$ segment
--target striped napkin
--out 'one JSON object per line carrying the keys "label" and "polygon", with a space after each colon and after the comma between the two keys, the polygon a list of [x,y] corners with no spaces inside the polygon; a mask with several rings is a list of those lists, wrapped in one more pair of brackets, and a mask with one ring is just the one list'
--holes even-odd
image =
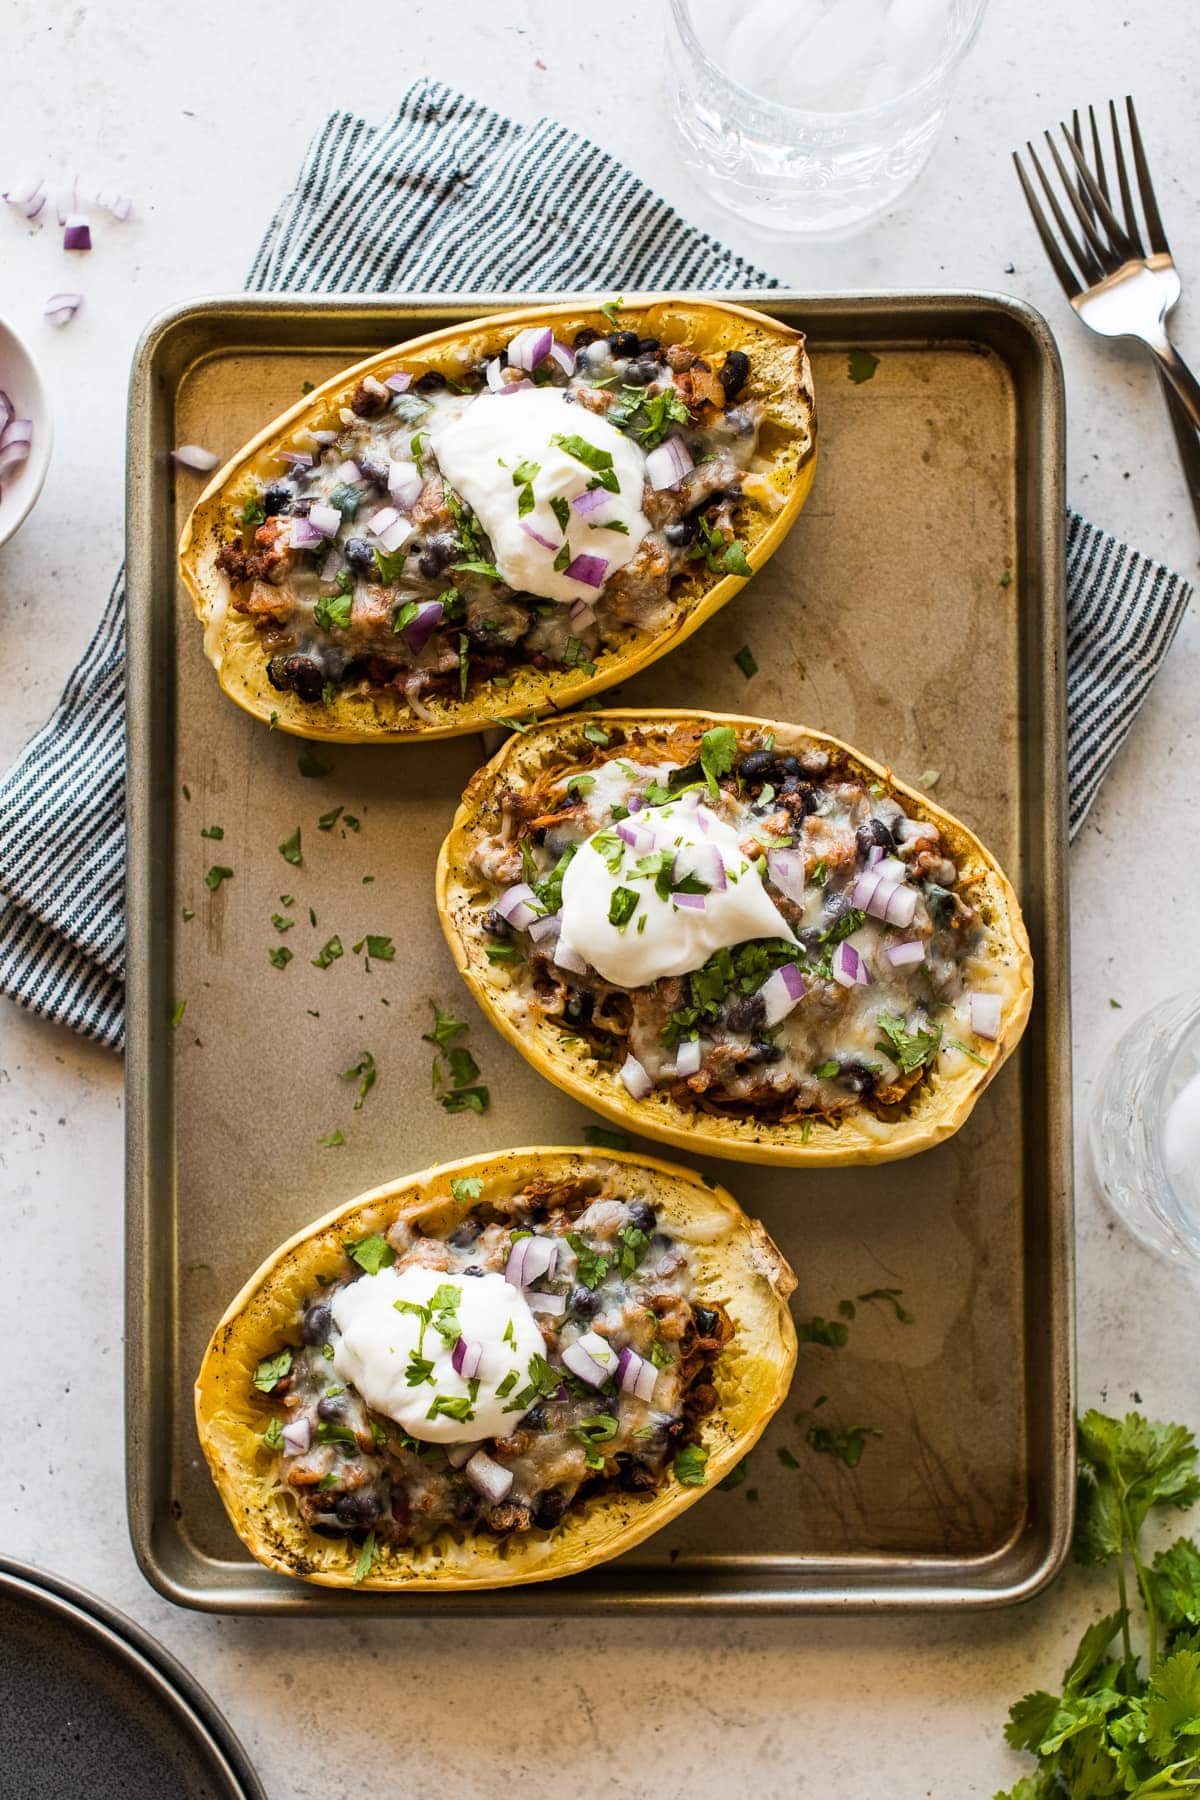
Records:
{"label": "striped napkin", "polygon": [[[558,122],[517,123],[438,83],[422,80],[411,85],[393,116],[377,126],[344,111],[330,116],[310,146],[295,187],[283,200],[255,258],[247,286],[254,291],[604,290],[670,287],[719,290],[778,285],[743,259],[691,227],[620,163]],[[124,590],[119,576],[98,627],[50,719],[0,784],[0,993],[113,1049],[123,1043],[124,914]],[[1068,518],[1068,677],[1070,818],[1077,830],[1172,641],[1192,591],[1184,580],[1071,513]]]}

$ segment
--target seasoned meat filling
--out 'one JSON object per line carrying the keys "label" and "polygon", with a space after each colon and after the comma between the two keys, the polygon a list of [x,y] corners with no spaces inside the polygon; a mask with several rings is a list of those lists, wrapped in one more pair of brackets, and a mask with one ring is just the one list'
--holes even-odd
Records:
{"label": "seasoned meat filling", "polygon": [[[740,397],[751,372],[748,355],[732,350],[710,364],[686,349],[617,329],[605,338],[582,330],[573,347],[555,344],[530,370],[514,365],[507,350],[452,381],[432,370],[413,383],[400,368],[387,381],[365,378],[335,430],[300,433],[280,458],[284,470],[252,480],[242,499],[241,531],[218,551],[217,563],[230,582],[232,607],[258,627],[272,685],[314,704],[327,703],[344,687],[398,689],[420,717],[426,696],[465,696],[474,684],[519,666],[590,668],[595,657],[631,630],[661,630],[677,580],[697,568],[712,576],[750,573],[737,525],[745,510],[765,502],[749,475],[757,452],[761,405]],[[542,451],[479,454],[475,473],[499,491],[485,505],[476,486],[442,467],[454,426],[474,407],[490,415],[493,432],[522,417],[547,392],[559,395],[562,415],[529,441],[562,449],[557,470]],[[496,504],[507,510],[496,541]],[[595,442],[597,428],[611,435],[607,449]]]}
{"label": "seasoned meat filling", "polygon": [[[568,1510],[609,1489],[653,1492],[674,1472],[694,1485],[704,1466],[696,1425],[717,1404],[712,1372],[733,1329],[720,1305],[695,1302],[690,1251],[659,1224],[654,1206],[610,1182],[595,1178],[555,1185],[533,1181],[507,1200],[468,1207],[457,1227],[443,1237],[423,1236],[403,1222],[388,1234],[348,1246],[344,1272],[310,1296],[286,1345],[259,1365],[254,1385],[264,1397],[263,1435],[307,1525],[319,1533],[365,1535],[393,1545],[421,1544],[445,1529],[503,1533],[554,1530]],[[473,1286],[500,1294],[523,1323],[481,1343],[464,1338]],[[391,1413],[371,1404],[343,1372],[351,1366],[376,1401],[381,1380],[400,1396]],[[378,1293],[386,1338],[364,1339],[359,1324]],[[427,1305],[391,1295],[419,1291],[422,1280],[433,1290]],[[458,1397],[448,1396],[440,1368],[458,1371]],[[481,1434],[477,1421],[489,1409],[500,1428]],[[410,1330],[407,1364],[396,1314]]]}
{"label": "seasoned meat filling", "polygon": [[667,735],[593,723],[586,733],[595,748],[559,752],[530,787],[504,795],[501,829],[477,843],[472,862],[483,887],[476,903],[489,963],[506,969],[519,1005],[594,1051],[598,1080],[620,1080],[634,1101],[665,1088],[680,1105],[752,1119],[832,1118],[862,1104],[884,1117],[941,1066],[988,1061],[999,1028],[1000,1002],[985,954],[986,933],[950,847],[933,823],[908,815],[900,802],[836,751],[781,752],[759,731],[682,727]]}

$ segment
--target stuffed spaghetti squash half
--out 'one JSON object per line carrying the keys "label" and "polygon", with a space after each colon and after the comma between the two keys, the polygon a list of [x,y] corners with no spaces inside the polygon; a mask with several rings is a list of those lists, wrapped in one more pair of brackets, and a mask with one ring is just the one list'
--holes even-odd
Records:
{"label": "stuffed spaghetti squash half", "polygon": [[195,1384],[198,1436],[232,1523],[252,1554],[269,1568],[327,1586],[420,1591],[504,1587],[577,1573],[619,1554],[663,1527],[724,1477],[755,1442],[789,1390],[797,1339],[786,1301],[796,1279],[768,1236],[725,1191],[661,1160],[532,1147],[452,1163],[373,1189],[297,1234],[253,1275],[216,1327]]}
{"label": "stuffed spaghetti squash half", "polygon": [[798,726],[742,717],[663,710],[598,712],[548,721],[512,737],[470,783],[439,858],[436,901],[458,968],[494,1024],[548,1079],[610,1119],[648,1137],[733,1159],[790,1165],[872,1163],[912,1155],[956,1131],[1020,1038],[1030,1011],[1033,981],[1029,943],[1014,890],[994,858],[963,824],[843,742]]}
{"label": "stuffed spaghetti squash half", "polygon": [[648,665],[698,628],[768,559],[795,520],[811,486],[817,446],[812,381],[803,335],[764,315],[723,301],[648,298],[602,307],[585,301],[533,307],[434,332],[374,356],[324,383],[269,425],[218,472],[194,508],[180,540],[180,570],[204,629],[204,647],[225,693],[257,718],[309,738],[362,743],[444,737],[474,731],[497,717],[560,710]]}

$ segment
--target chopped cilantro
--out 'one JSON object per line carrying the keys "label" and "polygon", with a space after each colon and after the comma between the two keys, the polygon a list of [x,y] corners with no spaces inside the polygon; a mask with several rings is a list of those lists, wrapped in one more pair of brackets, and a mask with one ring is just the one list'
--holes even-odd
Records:
{"label": "chopped cilantro", "polygon": [[608,734],[598,723],[590,722],[584,726],[583,735],[587,741],[598,747],[607,747],[611,741]]}
{"label": "chopped cilantro", "polygon": [[482,1115],[487,1110],[490,1103],[489,1090],[484,1086],[456,1089],[439,1095],[439,1102],[447,1112],[454,1114],[470,1110]]}
{"label": "chopped cilantro", "polygon": [[443,1013],[436,1001],[430,999],[429,1003],[434,1013],[434,1026],[432,1031],[422,1034],[423,1040],[435,1044],[439,1049],[443,1049],[460,1033],[466,1030],[466,1023],[453,1019],[449,1013]]}
{"label": "chopped cilantro", "polygon": [[282,1445],[283,1441],[281,1420],[277,1417],[273,1417],[262,1435],[261,1441],[266,1448],[277,1451]]}
{"label": "chopped cilantro", "polygon": [[812,1072],[817,1079],[832,1079],[839,1073],[841,1065],[836,1059],[827,1059],[814,1067]]}
{"label": "chopped cilantro", "polygon": [[482,1192],[483,1184],[482,1179],[473,1177],[451,1178],[450,1185],[451,1193],[460,1204],[467,1205],[479,1197]]}
{"label": "chopped cilantro", "polygon": [[601,305],[600,310],[614,328],[617,328],[617,313],[622,310],[624,303],[623,294]]}
{"label": "chopped cilantro", "polygon": [[206,887],[211,891],[215,891],[224,881],[232,878],[234,873],[232,869],[226,866],[214,865],[208,871],[204,878]]}
{"label": "chopped cilantro", "polygon": [[620,491],[611,453],[598,447],[585,438],[576,434],[554,434],[550,440],[573,458],[591,470],[596,476],[596,485],[615,493]]}
{"label": "chopped cilantro", "polygon": [[617,885],[612,892],[608,914],[609,922],[619,931],[623,931],[639,905],[639,896],[635,890]]}
{"label": "chopped cilantro", "polygon": [[291,864],[298,866],[302,864],[301,829],[299,825],[292,834],[278,848],[283,858]]}
{"label": "chopped cilantro", "polygon": [[355,1101],[353,1110],[358,1111],[362,1110],[366,1095],[376,1083],[377,1071],[374,1057],[370,1051],[364,1050],[358,1062],[342,1072],[342,1080],[355,1080],[359,1082],[358,1095]]}
{"label": "chopped cilantro", "polygon": [[704,1486],[708,1452],[701,1445],[691,1444],[677,1451],[673,1460],[673,1470],[676,1480],[686,1486]]}
{"label": "chopped cilantro", "polygon": [[882,1437],[882,1429],[872,1426],[851,1426],[841,1430],[815,1423],[808,1428],[805,1440],[810,1449],[818,1453],[833,1455],[850,1468],[856,1468],[861,1460],[867,1436]]}
{"label": "chopped cilantro", "polygon": [[187,1001],[184,999],[176,1002],[171,1014],[170,1023],[172,1029],[176,1029],[182,1020],[186,1009]]}
{"label": "chopped cilantro", "polygon": [[318,829],[324,832],[332,831],[344,811],[344,807],[340,805],[320,816],[318,820]]}
{"label": "chopped cilantro", "polygon": [[344,1247],[349,1257],[369,1275],[375,1276],[381,1268],[392,1266],[396,1260],[396,1253],[381,1234],[372,1234],[360,1240],[345,1242]]}
{"label": "chopped cilantro", "polygon": [[550,499],[549,504],[562,532],[566,534],[570,519],[570,506],[565,497],[555,496]]}
{"label": "chopped cilantro", "polygon": [[747,680],[751,678],[758,672],[759,667],[753,654],[748,645],[744,645],[735,655],[733,659]]}
{"label": "chopped cilantro", "polygon": [[716,798],[719,793],[718,778],[732,770],[737,755],[737,740],[735,731],[729,726],[716,726],[706,732],[701,740],[700,761],[712,798]]}
{"label": "chopped cilantro", "polygon": [[334,628],[347,629],[351,622],[352,595],[344,592],[336,592],[330,596],[322,595],[315,604],[313,616],[315,624],[322,630],[327,631]]}
{"label": "chopped cilantro", "polygon": [[847,1326],[839,1320],[828,1321],[816,1314],[809,1320],[800,1322],[797,1327],[797,1334],[799,1342],[816,1344],[829,1348],[840,1348],[846,1344],[848,1336]]}
{"label": "chopped cilantro", "polygon": [[380,583],[387,586],[395,586],[401,581],[407,553],[403,546],[390,554],[377,546],[372,550]]}
{"label": "chopped cilantro", "polygon": [[791,1450],[784,1446],[779,1446],[776,1452],[778,1459],[783,1466],[791,1470],[797,1470],[800,1466],[799,1462]]}
{"label": "chopped cilantro", "polygon": [[257,1365],[253,1378],[253,1385],[265,1394],[271,1392],[281,1380],[289,1374],[293,1361],[293,1351],[286,1346],[273,1356],[262,1359]]}
{"label": "chopped cilantro", "polygon": [[910,1031],[904,1020],[893,1015],[880,1013],[875,1023],[885,1039],[875,1046],[897,1063],[903,1073],[909,1073],[931,1062],[940,1048],[942,1033],[941,1025],[934,1023]]}
{"label": "chopped cilantro", "polygon": [[861,384],[873,378],[879,363],[879,358],[863,348],[855,347],[848,350],[848,375],[851,382],[857,385]]}
{"label": "chopped cilantro", "polygon": [[318,953],[317,957],[312,959],[312,966],[323,970],[328,968],[333,962],[343,956],[344,952],[339,935],[335,934],[325,944]]}
{"label": "chopped cilantro", "polygon": [[294,926],[295,920],[278,913],[272,913],[271,921],[276,930],[282,934]]}
{"label": "chopped cilantro", "polygon": [[915,1316],[900,1304],[900,1297],[903,1290],[896,1288],[879,1288],[855,1296],[860,1303],[880,1301],[890,1305],[897,1321],[903,1324],[911,1324],[915,1322]]}
{"label": "chopped cilantro", "polygon": [[367,960],[390,962],[395,960],[395,948],[392,938],[387,935],[368,934],[353,946],[354,954],[361,954],[365,946]]}
{"label": "chopped cilantro", "polygon": [[353,1584],[358,1585],[368,1578],[381,1554],[375,1531],[371,1530],[365,1539],[353,1573]]}
{"label": "chopped cilantro", "polygon": [[260,495],[252,495],[245,500],[241,511],[240,520],[243,530],[253,529],[264,523],[266,519],[265,506]]}
{"label": "chopped cilantro", "polygon": [[202,828],[200,832],[201,838],[217,841],[223,840],[224,832],[221,826],[214,825],[206,828]]}
{"label": "chopped cilantro", "polygon": [[584,1130],[584,1140],[592,1145],[618,1151],[628,1150],[631,1140],[626,1133],[595,1126],[586,1126]]}
{"label": "chopped cilantro", "polygon": [[293,953],[290,948],[285,945],[271,946],[268,951],[269,962],[277,969],[284,969],[293,958]]}
{"label": "chopped cilantro", "polygon": [[345,1144],[345,1139],[341,1130],[336,1128],[320,1138],[319,1142],[321,1147],[337,1147]]}
{"label": "chopped cilantro", "polygon": [[578,1278],[581,1284],[590,1290],[597,1288],[606,1277],[610,1264],[609,1255],[592,1249],[577,1233],[568,1232],[566,1236],[568,1244],[576,1256]]}
{"label": "chopped cilantro", "polygon": [[732,1491],[743,1485],[748,1476],[749,1468],[749,1455],[740,1459],[718,1485],[719,1489],[723,1491]]}
{"label": "chopped cilantro", "polygon": [[451,1396],[437,1395],[425,1417],[431,1421],[440,1416],[445,1416],[460,1422],[470,1422],[475,1416],[470,1399],[466,1396]]}

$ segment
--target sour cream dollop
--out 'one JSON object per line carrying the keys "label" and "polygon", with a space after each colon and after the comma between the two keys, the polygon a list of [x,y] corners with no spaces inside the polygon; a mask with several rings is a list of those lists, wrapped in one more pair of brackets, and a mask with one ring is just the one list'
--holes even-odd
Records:
{"label": "sour cream dollop", "polygon": [[[481,392],[431,431],[431,441],[441,472],[477,515],[492,545],[497,569],[512,588],[562,603],[598,598],[598,590],[554,567],[566,538],[571,560],[580,555],[598,556],[607,562],[606,578],[631,559],[651,526],[641,509],[646,455],[603,417],[568,399],[564,389],[530,387],[509,395]],[[550,501],[570,502],[587,492],[599,472],[552,440],[557,437],[581,439],[610,460],[618,491],[604,493],[604,503],[583,515],[571,507],[565,534]],[[528,484],[535,503],[524,515],[518,514],[519,493]],[[517,472],[537,468],[524,479]],[[530,531],[547,541],[540,544]]]}
{"label": "sour cream dollop", "polygon": [[[667,806],[641,809],[627,824],[653,834],[652,860],[661,851],[674,852],[676,872],[687,867],[692,853],[711,857],[713,847],[725,872],[725,887],[713,886],[705,896],[702,910],[659,897],[653,874],[636,872],[647,853],[625,843],[611,826],[591,835],[580,847],[562,878],[562,935],[606,981],[627,989],[644,986],[660,978],[697,971],[715,950],[758,938],[794,941],[793,934],[764,887],[758,871],[740,849],[738,833],[706,806],[675,802]],[[638,904],[622,927],[612,922],[613,895],[619,887],[637,893]]]}
{"label": "sour cream dollop", "polygon": [[[510,1432],[520,1415],[503,1409],[527,1383],[530,1357],[546,1353],[543,1336],[523,1295],[495,1271],[476,1276],[454,1275],[420,1266],[382,1268],[375,1276],[365,1275],[336,1293],[331,1308],[335,1328],[333,1366],[342,1382],[352,1385],[370,1408],[390,1418],[416,1440],[441,1443],[468,1442]],[[432,1310],[440,1288],[456,1292],[453,1308],[463,1338],[484,1348],[474,1401],[469,1383],[454,1370],[452,1358],[455,1336],[438,1330],[438,1320],[448,1321],[446,1309]],[[427,1416],[439,1397],[468,1404],[454,1408],[471,1414],[462,1420],[439,1409],[433,1419]],[[432,1363],[428,1378],[410,1385],[408,1375],[418,1357]],[[503,1397],[495,1391],[512,1370],[517,1377]],[[411,1307],[425,1308],[431,1315],[428,1323]],[[398,1312],[396,1301],[408,1303]]]}

